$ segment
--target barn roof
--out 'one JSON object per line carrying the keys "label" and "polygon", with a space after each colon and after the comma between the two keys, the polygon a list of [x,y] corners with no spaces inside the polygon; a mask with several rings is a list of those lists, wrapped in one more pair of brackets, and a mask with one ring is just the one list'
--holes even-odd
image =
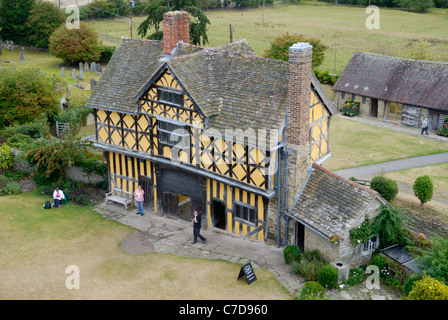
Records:
{"label": "barn roof", "polygon": [[404,59],[369,53],[356,51],[348,63],[343,72],[334,86],[332,90],[346,92],[358,95],[371,97],[377,99],[411,105],[443,110],[448,110],[448,63],[444,63],[427,61]]}

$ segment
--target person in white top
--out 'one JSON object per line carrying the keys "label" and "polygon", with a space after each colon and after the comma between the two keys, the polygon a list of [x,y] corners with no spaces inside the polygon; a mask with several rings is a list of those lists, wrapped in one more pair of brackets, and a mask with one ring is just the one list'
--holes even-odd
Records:
{"label": "person in white top", "polygon": [[61,204],[60,200],[64,199],[64,195],[62,191],[58,188],[56,188],[53,193],[54,205],[54,207],[59,207]]}

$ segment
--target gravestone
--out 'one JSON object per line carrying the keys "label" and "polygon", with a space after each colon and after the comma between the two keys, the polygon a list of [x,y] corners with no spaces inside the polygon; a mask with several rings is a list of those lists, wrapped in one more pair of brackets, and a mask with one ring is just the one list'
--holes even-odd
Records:
{"label": "gravestone", "polygon": [[100,63],[96,64],[96,72],[100,74],[102,73],[102,68],[100,64],[98,64]]}
{"label": "gravestone", "polygon": [[65,69],[63,66],[61,69],[61,76],[62,78],[65,77]]}
{"label": "gravestone", "polygon": [[74,86],[80,89],[84,89],[80,83],[79,74],[77,77],[77,84]]}
{"label": "gravestone", "polygon": [[70,79],[74,80],[76,77],[76,71],[77,70],[73,69],[72,68],[71,73]]}
{"label": "gravestone", "polygon": [[60,109],[63,110],[64,110],[64,109],[66,105],[66,101],[65,97],[62,97],[60,100]]}
{"label": "gravestone", "polygon": [[84,65],[84,71],[89,71],[89,66],[87,62],[85,62]]}
{"label": "gravestone", "polygon": [[94,62],[92,62],[90,68],[90,72],[92,73],[96,73],[96,63]]}
{"label": "gravestone", "polygon": [[67,100],[70,99],[71,93],[70,89],[67,85],[66,90],[66,96]]}
{"label": "gravestone", "polygon": [[84,80],[84,69],[83,64],[81,61],[79,64],[79,74],[78,79],[83,80]]}
{"label": "gravestone", "polygon": [[21,55],[19,59],[19,60],[23,61],[26,60],[24,56],[24,50],[25,52],[24,47],[21,47]]}
{"label": "gravestone", "polygon": [[58,92],[62,91],[61,90],[61,83],[56,83],[56,87],[55,91]]}
{"label": "gravestone", "polygon": [[90,82],[91,88],[91,90],[94,90],[95,86],[96,88],[97,82],[95,78],[92,78]]}

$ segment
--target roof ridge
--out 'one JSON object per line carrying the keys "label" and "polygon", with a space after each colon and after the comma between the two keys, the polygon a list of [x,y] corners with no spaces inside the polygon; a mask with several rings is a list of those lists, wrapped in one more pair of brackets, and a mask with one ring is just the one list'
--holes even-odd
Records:
{"label": "roof ridge", "polygon": [[328,169],[323,167],[315,162],[312,164],[313,168],[314,168],[318,169],[325,173],[342,181],[353,186],[366,191],[374,195],[380,195],[375,190],[359,184],[351,180],[344,178],[343,177]]}
{"label": "roof ridge", "polygon": [[354,54],[358,53],[359,54],[375,56],[383,57],[392,59],[405,61],[416,62],[420,62],[424,63],[433,64],[448,65],[448,62],[442,62],[425,60],[411,59],[407,58],[403,58],[385,55],[375,53],[359,51],[354,51]]}

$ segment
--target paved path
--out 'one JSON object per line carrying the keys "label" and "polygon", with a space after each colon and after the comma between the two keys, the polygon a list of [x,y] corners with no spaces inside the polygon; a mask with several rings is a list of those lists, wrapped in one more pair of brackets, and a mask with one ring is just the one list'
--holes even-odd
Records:
{"label": "paved path", "polygon": [[[152,252],[175,254],[180,256],[224,260],[242,264],[250,262],[255,269],[260,268],[269,270],[290,293],[298,295],[306,280],[292,273],[289,265],[284,264],[283,249],[253,240],[241,238],[226,233],[222,233],[209,229],[200,231],[207,239],[207,243],[200,243],[192,244],[193,236],[191,222],[161,217],[154,213],[147,211],[144,216],[136,215],[136,209],[125,210],[122,205],[112,203],[107,206],[104,202],[97,205],[94,209],[106,218],[128,225],[136,229],[121,243],[121,249],[130,254],[136,254]],[[345,287],[341,290],[327,290],[328,300],[345,300],[349,299],[358,300],[391,300],[398,299],[397,295],[383,288],[369,290],[363,285],[351,287]]]}
{"label": "paved path", "polygon": [[358,167],[351,168],[337,171],[334,172],[345,178],[354,177],[360,179],[372,176],[377,174],[420,167],[444,163],[448,163],[448,152],[444,152],[446,153],[442,153],[410,158],[381,163]]}

